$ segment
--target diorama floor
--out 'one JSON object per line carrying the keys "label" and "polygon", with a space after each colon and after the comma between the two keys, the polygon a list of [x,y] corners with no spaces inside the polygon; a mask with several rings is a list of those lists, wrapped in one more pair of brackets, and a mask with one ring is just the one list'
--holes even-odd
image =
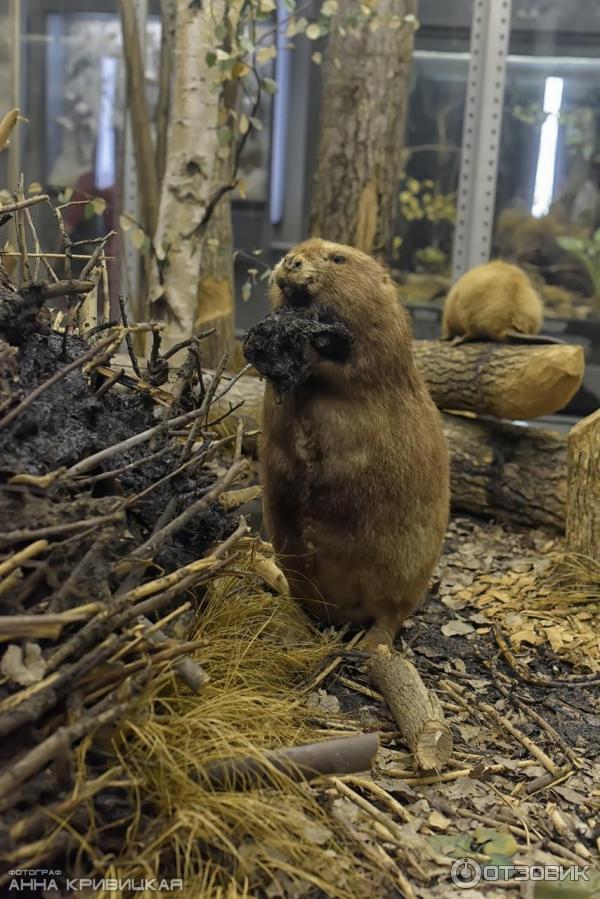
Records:
{"label": "diorama floor", "polygon": [[[454,735],[455,749],[450,767],[440,775],[418,776],[411,769],[409,753],[403,752],[385,702],[372,690],[359,662],[350,656],[316,683],[311,700],[323,731],[376,730],[386,734],[372,775],[347,780],[373,807],[358,806],[348,797],[336,800],[339,813],[348,815],[349,823],[367,833],[387,820],[392,841],[404,843],[405,869],[417,897],[533,895],[538,899],[556,896],[596,896],[600,887],[599,861],[600,837],[600,758],[599,637],[600,609],[598,592],[573,594],[568,604],[554,562],[562,542],[546,533],[454,516],[431,596],[422,611],[405,626],[402,643],[430,689],[437,692]],[[503,880],[502,865],[564,865],[587,870],[578,883],[538,883],[482,881],[467,891],[453,884],[447,864],[436,867],[434,853],[460,859],[468,855],[496,868],[487,875]]]}

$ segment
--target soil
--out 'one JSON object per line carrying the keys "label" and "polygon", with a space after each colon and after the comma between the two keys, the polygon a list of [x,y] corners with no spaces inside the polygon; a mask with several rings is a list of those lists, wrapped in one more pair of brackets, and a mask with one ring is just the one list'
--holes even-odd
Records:
{"label": "soil", "polygon": [[308,307],[280,306],[268,315],[257,325],[249,330],[244,341],[244,356],[271,383],[278,394],[287,393],[303,384],[309,377],[311,368],[309,348],[313,349],[320,358],[342,363],[348,359],[351,352],[353,338],[346,326],[326,305]]}

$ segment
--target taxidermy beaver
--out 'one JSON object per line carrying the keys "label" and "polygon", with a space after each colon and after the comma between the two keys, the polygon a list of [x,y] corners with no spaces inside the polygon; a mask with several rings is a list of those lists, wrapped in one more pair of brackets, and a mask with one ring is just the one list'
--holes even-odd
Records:
{"label": "taxidermy beaver", "polygon": [[273,290],[274,311],[248,334],[244,353],[268,379],[263,407],[262,468],[264,519],[293,595],[325,622],[371,624],[366,649],[392,642],[403,622],[422,601],[441,550],[448,519],[449,495],[448,453],[439,415],[413,362],[408,314],[398,304],[391,278],[378,262],[356,249],[313,238],[295,247],[275,268]]}
{"label": "taxidermy beaver", "polygon": [[563,342],[553,338],[539,335],[543,317],[543,304],[525,272],[517,266],[498,260],[474,268],[461,277],[451,290],[445,302],[442,324],[442,337],[446,340],[454,339],[455,343],[480,340],[521,342],[530,343],[552,343]]}

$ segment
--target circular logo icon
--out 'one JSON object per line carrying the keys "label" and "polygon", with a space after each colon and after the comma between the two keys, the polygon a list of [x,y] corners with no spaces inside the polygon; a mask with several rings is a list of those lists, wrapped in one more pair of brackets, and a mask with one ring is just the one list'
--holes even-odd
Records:
{"label": "circular logo icon", "polygon": [[454,862],[451,869],[451,878],[453,883],[460,888],[471,888],[475,886],[480,882],[482,874],[481,867],[477,861],[467,858],[462,858]]}

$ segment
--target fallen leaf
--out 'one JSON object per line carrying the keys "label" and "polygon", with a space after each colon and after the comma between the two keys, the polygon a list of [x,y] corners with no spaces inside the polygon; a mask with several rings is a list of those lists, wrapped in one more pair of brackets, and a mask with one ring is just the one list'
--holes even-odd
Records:
{"label": "fallen leaf", "polygon": [[470,623],[458,619],[454,619],[441,626],[441,631],[444,636],[449,637],[473,633],[475,629]]}

